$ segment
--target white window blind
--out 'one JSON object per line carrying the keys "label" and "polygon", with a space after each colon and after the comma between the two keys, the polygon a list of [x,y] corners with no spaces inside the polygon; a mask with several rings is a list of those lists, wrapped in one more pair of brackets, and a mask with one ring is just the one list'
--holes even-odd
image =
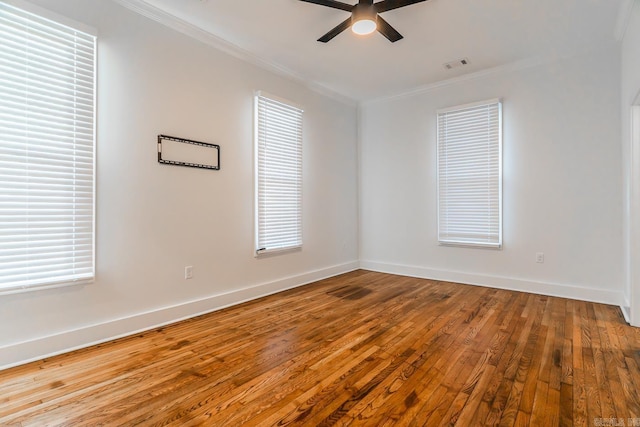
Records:
{"label": "white window blind", "polygon": [[500,248],[502,243],[502,109],[499,99],[477,103],[438,111],[438,220],[439,242],[445,244],[473,245]]}
{"label": "white window blind", "polygon": [[302,110],[288,102],[263,94],[258,94],[255,99],[256,137],[256,247],[257,253],[301,247],[302,241]]}
{"label": "white window blind", "polygon": [[0,3],[0,285],[0,292],[89,281],[94,277],[94,100],[95,36],[1,2]]}

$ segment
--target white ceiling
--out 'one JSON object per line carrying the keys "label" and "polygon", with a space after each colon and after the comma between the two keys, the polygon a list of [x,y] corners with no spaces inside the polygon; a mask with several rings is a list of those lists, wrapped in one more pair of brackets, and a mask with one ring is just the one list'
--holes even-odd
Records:
{"label": "white ceiling", "polygon": [[[589,49],[611,46],[616,42],[616,26],[620,26],[627,0],[431,0],[380,14],[406,38],[393,44],[377,33],[367,36],[357,36],[348,29],[327,44],[316,42],[318,38],[348,17],[350,13],[296,0],[124,0],[130,3],[142,3],[165,12],[224,40],[264,62],[274,65],[316,86],[320,86],[356,101],[364,101],[404,93],[445,80],[497,67],[558,56],[569,56]],[[467,57],[471,65],[447,71],[443,63]],[[342,0],[353,5],[357,0]]]}

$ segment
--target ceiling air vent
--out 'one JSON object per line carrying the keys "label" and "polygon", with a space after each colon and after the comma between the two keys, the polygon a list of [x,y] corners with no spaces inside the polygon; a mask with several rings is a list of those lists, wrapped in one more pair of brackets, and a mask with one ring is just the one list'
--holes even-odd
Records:
{"label": "ceiling air vent", "polygon": [[444,67],[448,70],[468,65],[469,63],[468,59],[467,58],[463,58],[461,59],[449,62],[444,64]]}

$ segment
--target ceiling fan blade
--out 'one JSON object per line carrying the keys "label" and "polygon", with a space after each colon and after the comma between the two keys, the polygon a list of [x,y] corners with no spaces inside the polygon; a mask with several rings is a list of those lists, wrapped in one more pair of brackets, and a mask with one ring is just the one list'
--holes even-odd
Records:
{"label": "ceiling fan blade", "polygon": [[379,16],[378,15],[377,20],[378,27],[377,28],[380,33],[388,39],[391,43],[398,41],[404,37],[396,30],[386,21]]}
{"label": "ceiling fan blade", "polygon": [[342,10],[350,12],[352,11],[354,6],[352,5],[333,0],[299,0],[301,1],[311,3],[328,7]]}
{"label": "ceiling fan blade", "polygon": [[376,12],[380,13],[399,8],[403,7],[417,3],[426,1],[428,0],[384,0],[375,4]]}
{"label": "ceiling fan blade", "polygon": [[317,40],[320,42],[326,43],[335,37],[339,34],[347,29],[351,26],[351,17],[350,17],[324,35],[320,38]]}

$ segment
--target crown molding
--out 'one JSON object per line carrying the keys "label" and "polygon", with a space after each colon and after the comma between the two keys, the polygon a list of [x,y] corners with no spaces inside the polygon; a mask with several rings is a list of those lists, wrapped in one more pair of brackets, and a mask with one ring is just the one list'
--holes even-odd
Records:
{"label": "crown molding", "polygon": [[[521,60],[467,74],[462,75],[448,79],[441,80],[414,88],[404,92],[392,95],[375,98],[361,102],[363,106],[384,102],[408,98],[429,92],[437,89],[455,85],[474,80],[489,77],[494,75],[507,74],[517,71],[553,63],[571,58],[591,52],[612,48],[614,41],[587,49],[582,50],[568,54],[556,54],[534,57]],[[618,47],[618,42],[614,45]]]}
{"label": "crown molding", "polygon": [[320,84],[308,80],[292,70],[265,59],[251,52],[225,40],[218,36],[197,26],[189,23],[150,4],[143,0],[113,0],[113,1],[134,12],[190,37],[206,44],[220,51],[268,71],[296,82],[317,93],[351,106],[357,106],[357,101]]}
{"label": "crown molding", "polygon": [[407,98],[429,92],[433,90],[466,82],[498,74],[508,73],[549,63],[555,60],[551,57],[536,57],[510,63],[451,78],[438,81],[417,87],[408,91],[392,95],[372,99],[361,103],[364,105],[379,103]]}
{"label": "crown molding", "polygon": [[632,12],[634,5],[637,3],[636,0],[621,0],[620,6],[617,20],[614,34],[615,38],[620,43],[624,38],[628,25]]}
{"label": "crown molding", "polygon": [[[357,99],[347,96],[319,83],[310,80],[292,70],[277,63],[268,60],[199,27],[185,21],[150,4],[144,0],[112,0],[132,11],[208,45],[229,55],[300,84],[315,92],[350,106],[367,105],[410,97],[440,88],[490,76],[497,74],[508,73],[553,62],[576,55],[576,53],[569,55],[553,55],[534,57],[498,66],[416,87],[407,91],[385,96],[363,99]],[[640,0],[621,0],[615,31],[615,38],[618,43],[622,41],[630,19],[633,8]]]}

